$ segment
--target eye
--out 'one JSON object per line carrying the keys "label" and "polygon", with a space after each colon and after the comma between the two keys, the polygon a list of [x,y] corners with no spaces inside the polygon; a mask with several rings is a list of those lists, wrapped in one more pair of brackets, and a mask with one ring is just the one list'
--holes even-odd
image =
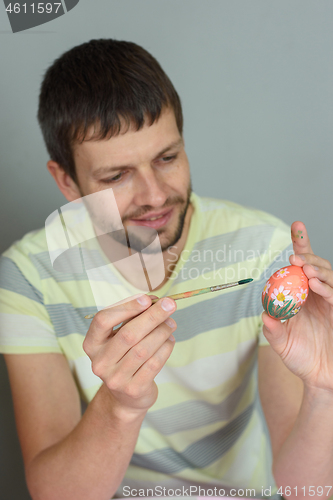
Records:
{"label": "eye", "polygon": [[174,155],[166,156],[161,158],[162,162],[164,163],[168,163],[174,160],[175,158],[176,160],[177,154]]}
{"label": "eye", "polygon": [[119,181],[123,179],[123,178],[126,173],[127,172],[120,172],[115,176],[109,179],[103,179],[102,182],[107,183],[114,183]]}

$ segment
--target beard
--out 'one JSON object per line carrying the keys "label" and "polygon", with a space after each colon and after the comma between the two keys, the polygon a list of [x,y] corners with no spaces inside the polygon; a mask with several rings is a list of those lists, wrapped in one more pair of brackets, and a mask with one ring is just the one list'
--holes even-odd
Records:
{"label": "beard", "polygon": [[[192,191],[191,180],[187,190],[186,198],[179,196],[168,198],[161,209],[183,205],[183,207],[179,214],[176,226],[168,240],[161,244],[160,238],[156,238],[156,232],[159,237],[168,232],[164,227],[157,230],[145,226],[135,225],[126,226],[126,222],[130,220],[142,217],[146,214],[154,210],[152,206],[142,206],[137,212],[121,218],[123,229],[119,230],[119,223],[115,228],[111,217],[106,217],[105,210],[110,207],[100,205],[96,208],[97,205],[87,200],[90,198],[81,193],[82,199],[89,213],[94,226],[99,230],[100,234],[98,238],[100,242],[107,246],[112,253],[112,243],[114,247],[115,255],[122,254],[121,250],[115,248],[119,245],[114,246],[114,242],[119,243],[125,250],[129,249],[133,252],[143,252],[146,254],[154,254],[164,252],[177,243],[182,235],[186,216],[190,202],[190,198]],[[118,260],[118,256],[116,259],[112,259],[112,261]]]}
{"label": "beard", "polygon": [[[186,199],[179,196],[177,197],[168,199],[162,208],[173,207],[182,204],[184,206],[179,214],[176,227],[166,242],[162,244],[160,240],[160,245],[149,244],[156,238],[156,230],[143,226],[130,226],[131,232],[130,238],[126,233],[126,241],[120,235],[118,240],[118,235],[112,235],[113,238],[131,248],[131,249],[139,252],[144,250],[144,253],[150,254],[160,252],[160,251],[164,252],[177,243],[181,237],[183,232],[185,220],[189,205],[192,191],[192,187],[190,182],[187,192]],[[140,214],[131,215],[123,218],[122,221],[126,232],[130,228],[126,228],[125,222],[130,219],[134,219],[137,217],[141,217],[146,213],[152,211],[152,207],[148,206],[146,207],[142,207]],[[158,236],[161,236],[168,231],[163,227],[157,230]]]}

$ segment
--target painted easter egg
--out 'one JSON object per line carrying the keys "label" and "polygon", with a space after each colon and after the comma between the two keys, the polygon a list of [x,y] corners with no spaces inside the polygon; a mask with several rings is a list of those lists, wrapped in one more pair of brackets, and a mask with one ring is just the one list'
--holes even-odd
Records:
{"label": "painted easter egg", "polygon": [[299,312],[306,300],[309,292],[308,279],[301,267],[295,266],[287,266],[279,270],[272,275],[266,283],[262,293],[262,303],[265,310],[270,317],[277,319],[282,320],[291,318]]}

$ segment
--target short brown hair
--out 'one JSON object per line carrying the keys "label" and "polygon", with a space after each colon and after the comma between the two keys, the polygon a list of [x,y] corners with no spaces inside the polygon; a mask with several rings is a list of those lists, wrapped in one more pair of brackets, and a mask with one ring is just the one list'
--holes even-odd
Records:
{"label": "short brown hair", "polygon": [[98,133],[93,138],[100,139],[109,138],[120,133],[122,123],[133,125],[138,131],[148,119],[149,126],[156,121],[165,107],[170,107],[174,112],[178,129],[181,135],[183,130],[183,117],[180,99],[170,80],[154,57],[144,49],[135,43],[110,39],[93,40],[73,48],[59,57],[47,70],[42,83],[39,99],[38,119],[47,149],[52,160],[56,161],[76,181],[76,175],[72,147],[75,142],[83,141],[91,126],[98,125]]}

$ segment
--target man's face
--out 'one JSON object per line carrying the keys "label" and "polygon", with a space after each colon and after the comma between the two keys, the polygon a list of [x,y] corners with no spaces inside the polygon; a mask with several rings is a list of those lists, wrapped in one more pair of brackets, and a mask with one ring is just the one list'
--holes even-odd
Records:
{"label": "man's face", "polygon": [[[177,243],[182,234],[184,222],[188,207],[191,188],[189,165],[182,138],[179,133],[173,111],[168,109],[161,114],[158,121],[137,131],[131,128],[126,132],[110,139],[98,140],[86,140],[81,144],[77,144],[74,149],[74,158],[78,184],[82,197],[105,189],[112,188],[123,224],[126,228],[130,226],[146,226],[158,231],[162,251]],[[107,214],[98,217],[98,226],[103,232],[103,225],[110,227]]]}

